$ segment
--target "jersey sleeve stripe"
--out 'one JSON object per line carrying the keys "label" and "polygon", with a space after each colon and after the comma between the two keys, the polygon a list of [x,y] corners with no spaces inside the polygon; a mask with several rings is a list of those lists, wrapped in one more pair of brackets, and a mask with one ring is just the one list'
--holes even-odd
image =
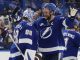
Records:
{"label": "jersey sleeve stripe", "polygon": [[19,39],[19,43],[27,43],[31,45],[32,45],[32,40],[28,38],[21,38],[23,39]]}

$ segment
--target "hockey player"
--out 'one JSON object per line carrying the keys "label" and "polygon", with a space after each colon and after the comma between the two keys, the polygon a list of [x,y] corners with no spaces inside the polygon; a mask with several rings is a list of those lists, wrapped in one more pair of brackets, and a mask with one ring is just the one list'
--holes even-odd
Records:
{"label": "hockey player", "polygon": [[[76,18],[73,26],[75,26],[73,28],[69,28],[69,29],[63,31],[63,35],[64,37],[66,50],[63,52],[63,60],[78,60],[77,57],[78,51],[80,44],[80,33],[76,30],[79,29],[75,27],[79,25],[79,22],[77,22]],[[79,13],[78,11],[77,14]]]}
{"label": "hockey player", "polygon": [[80,45],[80,34],[73,29],[69,30],[65,30],[63,33],[64,38],[65,42],[66,49],[63,54],[63,60],[77,60],[78,49]]}
{"label": "hockey player", "polygon": [[[23,13],[23,18],[22,18],[22,21],[16,26],[16,34],[15,35],[18,35],[16,36],[16,40],[19,40],[16,43],[18,45],[19,49],[16,47],[16,45],[13,44],[13,45],[11,46],[11,49],[10,48],[11,56],[10,56],[10,60],[34,60],[35,57],[36,49],[37,49],[37,34],[31,22],[30,22],[31,16],[29,16],[31,13],[28,12],[28,10],[24,11],[24,13]],[[23,53],[21,54],[21,53]],[[22,55],[22,54],[24,54]],[[32,11],[31,11],[32,12]],[[23,56],[24,55],[24,56]]]}
{"label": "hockey player", "polygon": [[[44,60],[58,60],[58,56],[59,52],[65,49],[64,45],[64,41],[62,33],[62,30],[63,26],[66,26],[66,28],[68,24],[69,26],[69,22],[73,22],[75,20],[67,21],[63,18],[65,17],[57,16],[55,16],[55,12],[56,8],[55,4],[51,3],[46,3],[48,4],[44,5],[42,9],[43,17],[39,18],[34,24],[35,28],[38,30],[39,34],[39,41],[38,42],[39,46],[38,50],[42,53],[43,57],[41,58]],[[74,14],[75,16],[76,11]]]}

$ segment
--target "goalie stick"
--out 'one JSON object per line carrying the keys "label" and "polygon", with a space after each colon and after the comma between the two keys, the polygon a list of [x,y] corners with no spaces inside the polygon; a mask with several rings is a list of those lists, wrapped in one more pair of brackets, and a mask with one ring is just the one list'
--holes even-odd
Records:
{"label": "goalie stick", "polygon": [[25,57],[25,56],[20,49],[14,40],[11,34],[9,32],[9,37],[10,37],[12,41],[15,45],[21,54],[24,59],[25,60],[26,60]]}

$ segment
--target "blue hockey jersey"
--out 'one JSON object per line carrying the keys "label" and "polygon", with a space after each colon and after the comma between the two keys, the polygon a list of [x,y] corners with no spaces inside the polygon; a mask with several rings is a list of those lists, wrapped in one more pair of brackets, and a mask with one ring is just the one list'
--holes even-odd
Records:
{"label": "blue hockey jersey", "polygon": [[63,56],[63,60],[68,60],[73,59],[77,60],[77,56],[78,50],[80,43],[80,34],[75,31],[67,30],[66,29],[63,33],[64,39],[66,43],[66,48],[68,48],[64,51]]}
{"label": "blue hockey jersey", "polygon": [[[63,39],[62,30],[65,25],[67,27],[68,24],[70,26],[70,24],[69,23],[71,23],[71,21],[67,21],[64,19],[64,17],[61,16],[57,16],[54,18],[55,19],[49,22],[47,20],[46,21],[44,17],[39,18],[36,22],[34,22],[34,25],[35,27],[38,31],[39,32],[39,40],[38,43],[39,43],[39,50],[40,52],[47,54],[49,53],[49,54],[53,54],[53,53],[59,52],[60,50],[64,50],[66,48],[64,47],[64,39]],[[68,19],[67,19],[68,20]],[[67,23],[66,22],[67,22]],[[66,24],[67,24],[67,25]]]}
{"label": "blue hockey jersey", "polygon": [[28,45],[31,46],[29,45],[33,46],[29,48],[33,49],[37,49],[37,34],[32,24],[33,23],[28,23],[27,21],[23,20],[16,26],[16,31],[18,34],[17,35],[18,41],[19,39],[18,43],[21,44],[19,43],[24,43],[27,44],[25,43],[29,44],[25,47],[27,47]]}

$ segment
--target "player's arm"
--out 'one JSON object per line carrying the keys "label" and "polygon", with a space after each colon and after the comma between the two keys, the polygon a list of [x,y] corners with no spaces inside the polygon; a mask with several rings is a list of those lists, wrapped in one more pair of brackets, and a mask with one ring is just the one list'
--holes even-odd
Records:
{"label": "player's arm", "polygon": [[68,17],[64,19],[62,23],[64,27],[65,25],[65,28],[69,28],[67,27],[72,28],[74,27],[74,25],[75,17],[78,10],[74,8],[69,7],[71,8],[70,9]]}
{"label": "player's arm", "polygon": [[24,27],[25,26],[23,22],[21,22],[17,25],[16,26],[14,29],[14,38],[16,42],[19,42],[19,38],[20,40],[19,35],[20,32]]}
{"label": "player's arm", "polygon": [[13,36],[16,43],[18,43],[18,38],[19,40],[18,36],[19,38],[19,33],[22,28],[20,24],[18,24],[14,29]]}

